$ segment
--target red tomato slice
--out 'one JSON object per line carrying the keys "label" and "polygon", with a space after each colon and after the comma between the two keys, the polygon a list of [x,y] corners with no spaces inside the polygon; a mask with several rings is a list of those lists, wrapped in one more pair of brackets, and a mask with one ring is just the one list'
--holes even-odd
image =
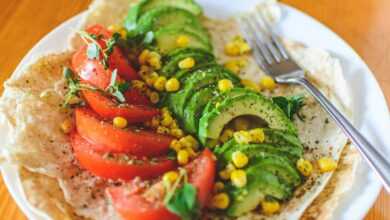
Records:
{"label": "red tomato slice", "polygon": [[[164,206],[161,201],[149,201],[142,194],[142,192],[130,192],[131,189],[123,187],[118,187],[114,188],[109,188],[107,191],[111,198],[117,212],[121,215],[124,220],[163,220],[167,219],[171,220],[181,219],[174,214],[169,212]],[[189,173],[189,182],[195,186],[197,190],[198,199],[201,207],[205,206],[213,187],[216,169],[216,162],[214,156],[209,149],[205,149],[203,153],[186,167]]]}
{"label": "red tomato slice", "polygon": [[130,193],[130,189],[123,187],[117,187],[115,188],[109,188],[107,191],[110,196],[116,210],[121,216],[125,220],[180,220],[180,218],[166,209],[164,205],[161,201],[152,203],[154,202],[149,201],[139,194]]}
{"label": "red tomato slice", "polygon": [[95,113],[88,109],[84,108],[79,108],[75,110],[75,118],[77,131],[82,137],[99,146],[105,146],[105,152],[129,153],[135,156],[157,156],[168,152],[170,143],[173,139],[171,137],[144,130],[127,130],[115,128],[112,124],[100,120]]}
{"label": "red tomato slice", "polygon": [[159,110],[151,107],[139,105],[126,105],[122,107],[120,106],[111,99],[103,95],[98,92],[88,91],[83,91],[83,95],[85,99],[93,111],[94,111],[101,117],[105,119],[112,119],[115,117],[119,116],[123,117],[127,119],[129,123],[143,122],[149,120],[155,116],[159,114]]}
{"label": "red tomato slice", "polygon": [[103,39],[107,39],[111,37],[113,33],[107,29],[103,26],[99,24],[95,24],[86,28],[86,32],[90,34],[97,35],[97,36],[99,35],[103,36]]}
{"label": "red tomato slice", "polygon": [[208,200],[210,196],[214,185],[216,170],[216,161],[215,157],[211,151],[207,147],[199,157],[186,166],[186,168],[189,174],[189,182],[195,186],[197,190],[198,200],[202,208],[206,205]]}
{"label": "red tomato slice", "polygon": [[117,179],[128,180],[132,179],[137,176],[143,179],[149,179],[157,177],[170,170],[175,169],[175,165],[174,161],[170,160],[162,159],[159,162],[151,163],[148,160],[141,164],[129,164],[125,162],[121,162],[110,159],[105,159],[102,153],[98,153],[90,149],[94,149],[97,147],[94,146],[75,132],[71,136],[71,144],[74,151],[74,154],[77,159],[82,167],[88,170],[92,173],[100,177],[110,179]]}
{"label": "red tomato slice", "polygon": [[128,90],[124,93],[124,97],[125,96],[127,102],[130,104],[139,105],[151,105],[151,103],[148,97],[142,93],[142,92],[137,89],[133,88],[132,88]]}

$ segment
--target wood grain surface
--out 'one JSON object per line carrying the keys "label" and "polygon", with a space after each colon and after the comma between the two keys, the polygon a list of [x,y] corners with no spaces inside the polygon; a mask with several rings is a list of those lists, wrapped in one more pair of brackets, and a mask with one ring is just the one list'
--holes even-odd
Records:
{"label": "wood grain surface", "polygon": [[[283,0],[282,2],[289,4],[309,14],[324,23],[348,42],[361,56],[371,68],[380,84],[389,104],[390,98],[390,64],[390,26],[388,22],[390,15],[390,0],[345,0],[341,1],[333,0]],[[35,43],[51,30],[64,21],[87,8],[91,0],[0,0],[0,73],[0,82],[8,78],[22,58]],[[10,196],[1,178],[0,179],[0,218],[18,220],[26,219]],[[367,216],[365,220],[385,220],[390,219],[390,196],[382,192],[376,203]],[[2,83],[0,83],[0,92],[2,88]]]}

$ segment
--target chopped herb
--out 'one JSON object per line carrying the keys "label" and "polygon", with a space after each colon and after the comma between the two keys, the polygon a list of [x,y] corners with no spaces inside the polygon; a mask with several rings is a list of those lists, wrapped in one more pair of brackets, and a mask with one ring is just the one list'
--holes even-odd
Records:
{"label": "chopped herb", "polygon": [[275,97],[272,98],[272,101],[281,108],[284,112],[291,120],[293,119],[293,115],[298,113],[300,109],[304,106],[304,97],[301,95],[295,95],[297,96],[285,97],[281,96]]}
{"label": "chopped herb", "polygon": [[124,96],[123,93],[129,89],[130,85],[128,82],[118,83],[116,79],[117,77],[117,70],[116,68],[113,72],[112,70],[111,80],[109,85],[107,89],[105,90],[113,96],[117,98],[118,101],[122,103],[126,101]]}

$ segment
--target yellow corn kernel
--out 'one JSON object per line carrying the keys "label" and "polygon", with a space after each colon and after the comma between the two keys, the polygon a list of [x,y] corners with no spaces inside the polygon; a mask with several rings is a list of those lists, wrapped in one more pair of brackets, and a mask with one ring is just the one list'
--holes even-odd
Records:
{"label": "yellow corn kernel", "polygon": [[150,51],[147,49],[146,49],[142,51],[138,58],[139,63],[142,65],[148,64],[146,63],[148,62],[150,55]]}
{"label": "yellow corn kernel", "polygon": [[225,129],[222,133],[222,134],[219,139],[220,139],[221,142],[224,143],[228,141],[229,139],[233,137],[234,131],[231,129]]}
{"label": "yellow corn kernel", "polygon": [[137,80],[132,80],[131,83],[132,87],[139,90],[143,92],[146,92],[147,91],[147,87],[143,81]]}
{"label": "yellow corn kernel", "polygon": [[237,118],[233,121],[233,124],[236,131],[247,130],[248,130],[249,126],[249,121],[244,118],[240,117],[239,117]]}
{"label": "yellow corn kernel", "polygon": [[174,140],[170,143],[170,148],[176,151],[177,152],[183,148],[183,147],[180,142],[176,139]]}
{"label": "yellow corn kernel", "polygon": [[251,139],[251,137],[248,131],[246,131],[242,130],[242,131],[235,132],[233,135],[234,138],[237,143],[242,144],[246,144],[250,143]]}
{"label": "yellow corn kernel", "polygon": [[306,160],[302,158],[300,158],[297,162],[296,166],[297,168],[303,176],[310,176],[313,170],[313,166],[311,162],[308,160]]}
{"label": "yellow corn kernel", "polygon": [[172,129],[175,129],[179,128],[178,124],[177,123],[174,119],[173,121],[170,125],[169,127]]}
{"label": "yellow corn kernel", "polygon": [[161,76],[157,78],[153,85],[156,90],[160,91],[164,91],[165,87],[165,84],[167,80],[166,81],[166,77],[162,76]]}
{"label": "yellow corn kernel", "polygon": [[156,52],[152,51],[154,52],[150,52],[148,61],[149,65],[153,67],[153,68],[157,70],[161,68],[161,55]]}
{"label": "yellow corn kernel", "polygon": [[275,201],[262,201],[261,204],[262,209],[263,213],[267,215],[271,215],[279,211],[280,210],[280,206],[279,202]]}
{"label": "yellow corn kernel", "polygon": [[127,127],[128,122],[127,122],[126,118],[125,118],[118,116],[119,117],[115,117],[113,120],[113,125],[117,128],[122,128],[120,129]]}
{"label": "yellow corn kernel", "polygon": [[227,193],[220,193],[214,196],[213,196],[210,202],[212,203],[210,204],[212,208],[221,209],[226,209],[229,205],[230,201],[229,197]]}
{"label": "yellow corn kernel", "polygon": [[240,50],[240,54],[245,54],[249,52],[250,52],[251,49],[248,43],[247,42],[243,42],[239,44]]}
{"label": "yellow corn kernel", "polygon": [[246,174],[244,170],[239,170],[239,169],[231,172],[231,174],[230,178],[232,182],[233,185],[240,188],[245,186],[247,182],[247,178]]}
{"label": "yellow corn kernel", "polygon": [[161,125],[166,127],[171,126],[169,125],[173,122],[173,118],[169,115],[163,115],[163,119],[161,121]]}
{"label": "yellow corn kernel", "polygon": [[162,115],[163,114],[167,114],[171,115],[171,114],[169,110],[167,107],[163,107],[161,110]]}
{"label": "yellow corn kernel", "polygon": [[178,65],[180,69],[190,69],[190,68],[194,67],[195,64],[195,60],[191,57],[187,57],[189,58],[186,58],[180,61]]}
{"label": "yellow corn kernel", "polygon": [[73,127],[72,120],[70,119],[66,119],[61,123],[60,127],[63,133],[68,134],[70,133]]}
{"label": "yellow corn kernel", "polygon": [[256,92],[260,92],[260,86],[254,82],[250,80],[246,79],[242,79],[241,82],[241,84],[245,86],[247,88],[252,90]]}
{"label": "yellow corn kernel", "polygon": [[239,74],[242,68],[243,68],[247,65],[247,61],[245,59],[242,59],[238,60],[233,60],[229,61],[224,64],[224,67],[236,74]]}
{"label": "yellow corn kernel", "polygon": [[179,128],[173,128],[172,130],[171,128],[170,134],[175,137],[178,138],[179,138],[183,137],[184,133],[183,130],[182,130]]}
{"label": "yellow corn kernel", "polygon": [[189,37],[185,35],[181,35],[177,37],[176,41],[176,45],[179,47],[187,47],[190,41]]}
{"label": "yellow corn kernel", "polygon": [[112,32],[116,32],[120,30],[122,27],[120,25],[116,24],[111,24],[113,25],[109,25],[107,29]]}
{"label": "yellow corn kernel", "polygon": [[215,183],[213,189],[214,192],[219,192],[223,190],[224,188],[225,187],[223,182],[219,181]]}
{"label": "yellow corn kernel", "polygon": [[257,143],[261,143],[264,142],[265,138],[264,130],[260,128],[255,128],[257,129],[253,129],[249,131],[249,133],[251,137],[251,142]]}
{"label": "yellow corn kernel", "polygon": [[170,79],[166,82],[165,87],[166,91],[170,92],[174,92],[180,89],[180,84],[179,80],[176,79],[176,78],[172,78]]}
{"label": "yellow corn kernel", "polygon": [[171,131],[167,128],[162,126],[159,126],[157,129],[157,133],[162,134],[169,134],[170,132]]}
{"label": "yellow corn kernel", "polygon": [[225,53],[226,54],[230,56],[236,56],[240,55],[240,47],[237,43],[233,42],[230,42],[226,44],[224,49]]}
{"label": "yellow corn kernel", "polygon": [[180,165],[184,165],[188,163],[189,161],[189,156],[190,156],[187,150],[180,150],[177,154],[177,160]]}
{"label": "yellow corn kernel", "polygon": [[264,76],[260,81],[261,87],[266,89],[271,90],[275,89],[276,85],[276,84],[273,78],[269,76]]}
{"label": "yellow corn kernel", "polygon": [[153,86],[155,82],[156,82],[159,77],[159,75],[155,72],[151,72],[149,73],[143,77],[143,78],[147,85],[152,86]]}
{"label": "yellow corn kernel", "polygon": [[126,39],[127,35],[127,33],[125,29],[123,28],[122,28],[117,32],[120,34],[121,38]]}
{"label": "yellow corn kernel", "polygon": [[158,117],[153,117],[150,122],[150,127],[155,128],[156,128],[160,125],[160,121]]}
{"label": "yellow corn kernel", "polygon": [[319,168],[322,173],[334,171],[337,167],[337,162],[333,159],[329,157],[321,157],[317,162]]}
{"label": "yellow corn kernel", "polygon": [[230,174],[227,170],[223,170],[219,172],[219,175],[221,179],[226,180],[230,179]]}
{"label": "yellow corn kernel", "polygon": [[197,149],[199,145],[198,141],[192,136],[190,135],[188,135],[184,137],[179,140],[183,146],[187,147],[188,148]]}
{"label": "yellow corn kernel", "polygon": [[149,98],[152,103],[155,104],[159,102],[159,94],[156,92],[152,92],[149,94]]}
{"label": "yellow corn kernel", "polygon": [[178,179],[179,175],[176,171],[170,171],[166,173],[163,176],[163,182],[170,185],[172,184]]}
{"label": "yellow corn kernel", "polygon": [[227,79],[221,79],[223,80],[219,80],[218,83],[218,88],[221,92],[225,92],[233,88],[234,86],[231,80]]}
{"label": "yellow corn kernel", "polygon": [[232,161],[234,165],[238,168],[242,168],[246,166],[247,165],[249,160],[247,156],[245,154],[240,151],[235,151],[232,155]]}

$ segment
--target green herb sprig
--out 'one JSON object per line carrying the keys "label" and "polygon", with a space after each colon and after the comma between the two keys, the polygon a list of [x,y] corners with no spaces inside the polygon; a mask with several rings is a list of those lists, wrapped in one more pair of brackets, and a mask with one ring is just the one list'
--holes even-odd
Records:
{"label": "green herb sprig", "polygon": [[284,97],[282,96],[272,97],[272,101],[282,109],[287,116],[288,117],[292,120],[294,115],[297,114],[299,118],[299,116],[298,112],[304,105],[304,96],[300,95],[295,95],[297,96]]}
{"label": "green herb sprig", "polygon": [[68,86],[67,89],[68,89],[65,95],[64,101],[62,105],[63,107],[67,107],[72,99],[80,97],[79,96],[79,91],[84,90],[89,90],[98,91],[98,89],[94,87],[90,86],[86,84],[80,83],[80,80],[75,77],[73,72],[70,68],[66,67],[63,70],[63,74],[65,79]]}
{"label": "green herb sprig", "polygon": [[129,89],[130,85],[128,82],[124,82],[120,83],[116,80],[117,78],[117,69],[116,69],[112,71],[112,73],[110,83],[106,90],[109,93],[116,98],[117,98],[118,101],[122,103],[126,101],[125,97],[123,93]]}

